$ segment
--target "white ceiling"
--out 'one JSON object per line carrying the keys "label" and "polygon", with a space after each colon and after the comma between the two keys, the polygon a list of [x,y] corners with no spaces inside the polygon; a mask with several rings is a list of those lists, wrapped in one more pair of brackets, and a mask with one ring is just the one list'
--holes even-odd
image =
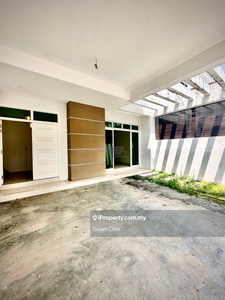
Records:
{"label": "white ceiling", "polygon": [[[110,84],[126,90],[133,90],[148,81],[181,64],[209,48],[225,40],[225,25],[224,20],[225,0],[160,0],[156,1],[150,0],[116,0],[112,1],[98,0],[72,0],[40,0],[36,1],[26,0],[2,0],[0,4],[0,45],[7,47],[68,69],[101,81],[105,84]],[[10,81],[10,73],[6,79],[4,72],[0,72],[0,83],[5,80]],[[97,57],[99,69],[94,69],[95,57]],[[5,90],[4,84],[0,85],[0,89]]]}

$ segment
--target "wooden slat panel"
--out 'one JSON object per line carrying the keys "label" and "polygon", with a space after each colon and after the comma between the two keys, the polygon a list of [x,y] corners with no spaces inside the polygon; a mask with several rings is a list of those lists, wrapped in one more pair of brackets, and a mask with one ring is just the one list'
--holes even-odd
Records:
{"label": "wooden slat panel", "polygon": [[165,134],[164,135],[164,139],[170,139],[172,127],[173,124],[169,123],[171,124],[166,124]]}
{"label": "wooden slat panel", "polygon": [[105,136],[92,136],[80,135],[70,134],[68,137],[68,149],[96,149],[94,148],[100,149],[104,149],[105,147]]}
{"label": "wooden slat panel", "polygon": [[192,117],[192,118],[189,125],[187,135],[186,137],[188,138],[192,138],[195,137],[195,134],[198,124],[199,117]]}
{"label": "wooden slat panel", "polygon": [[220,128],[218,135],[219,136],[225,136],[225,115],[224,115],[221,123]]}
{"label": "wooden slat panel", "polygon": [[79,166],[69,166],[69,178],[71,181],[76,180],[80,180],[95,177],[100,176],[104,176],[106,173],[106,168],[104,163],[100,163],[102,164],[85,165]]}
{"label": "wooden slat panel", "polygon": [[74,119],[71,118],[67,120],[68,132],[71,133],[76,133],[95,134],[100,134],[104,135],[105,133],[105,122],[87,121],[86,120]]}
{"label": "wooden slat panel", "polygon": [[[68,119],[67,122],[68,144],[68,164],[69,180],[79,180],[98,176],[105,175],[106,170],[105,161],[105,110],[101,108],[72,102],[67,103],[67,115]],[[91,149],[89,150],[81,150],[83,149]],[[73,149],[79,149],[77,150],[71,150]],[[80,165],[78,166],[72,166],[74,165]]]}
{"label": "wooden slat panel", "polygon": [[183,131],[185,122],[179,122],[177,125],[175,134],[174,138],[177,139],[182,138]]}
{"label": "wooden slat panel", "polygon": [[217,116],[213,115],[211,116],[207,116],[205,119],[205,120],[201,134],[201,137],[210,137],[211,135],[212,129],[214,124],[215,118]]}
{"label": "wooden slat panel", "polygon": [[161,124],[157,124],[156,127],[156,140],[159,140],[161,135],[162,125]]}
{"label": "wooden slat panel", "polygon": [[102,108],[92,106],[79,103],[72,102],[68,102],[67,105],[67,117],[76,117],[81,118],[94,120],[105,121],[105,110]]}
{"label": "wooden slat panel", "polygon": [[81,164],[90,163],[105,162],[105,150],[69,150],[68,153],[68,162],[70,165]]}

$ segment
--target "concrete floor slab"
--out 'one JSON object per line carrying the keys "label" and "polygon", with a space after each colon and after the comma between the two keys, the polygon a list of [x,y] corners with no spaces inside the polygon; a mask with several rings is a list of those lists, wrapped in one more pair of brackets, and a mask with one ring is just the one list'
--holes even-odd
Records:
{"label": "concrete floor slab", "polygon": [[36,195],[39,195],[56,191],[66,190],[71,188],[93,184],[125,177],[127,176],[131,176],[149,172],[150,170],[137,167],[126,167],[126,168],[107,170],[106,175],[98,177],[81,180],[73,181],[65,180],[61,180],[57,177],[58,178],[54,178],[39,180],[31,181],[23,183],[17,183],[2,185],[0,191],[0,203],[3,202],[19,199]]}
{"label": "concrete floor slab", "polygon": [[218,300],[225,299],[225,238],[221,237],[197,238],[160,238],[139,237],[90,238],[90,210],[102,209],[109,210],[165,209],[205,209],[191,204],[187,204],[178,198],[172,199],[164,194],[160,194],[160,187],[155,191],[141,190],[129,184],[123,178],[111,181],[104,182],[17,200],[0,204],[0,295],[0,299],[8,300],[15,299],[58,299],[119,300],[156,299],[177,299],[181,300],[206,299]]}

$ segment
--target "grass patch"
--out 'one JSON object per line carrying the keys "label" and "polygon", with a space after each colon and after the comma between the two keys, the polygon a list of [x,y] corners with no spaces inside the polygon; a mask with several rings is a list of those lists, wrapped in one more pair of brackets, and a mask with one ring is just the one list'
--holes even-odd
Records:
{"label": "grass patch", "polygon": [[[185,193],[192,196],[193,195],[197,197],[201,196],[202,197],[208,200],[216,203],[221,205],[225,205],[225,186],[221,185],[217,183],[213,183],[201,181],[197,181],[190,177],[180,177],[174,173],[170,174],[162,172],[158,172],[155,176],[146,178],[149,181],[164,186],[174,189],[182,193]],[[134,176],[131,178],[138,180],[143,179],[138,176]]]}
{"label": "grass patch", "polygon": [[186,193],[190,195],[194,195],[197,197],[199,196],[199,192],[195,187],[193,184],[193,183],[186,179],[177,177],[176,175],[164,173],[162,173],[152,178],[148,178],[149,181],[164,186],[174,189],[182,193]]}

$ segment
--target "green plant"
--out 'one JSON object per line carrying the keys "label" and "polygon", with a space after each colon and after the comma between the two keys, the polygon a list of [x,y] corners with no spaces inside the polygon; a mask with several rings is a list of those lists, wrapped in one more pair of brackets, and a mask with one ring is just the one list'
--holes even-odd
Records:
{"label": "green plant", "polygon": [[174,189],[182,193],[186,193],[190,195],[194,195],[197,197],[201,196],[202,197],[206,198],[208,200],[213,201],[219,204],[225,204],[225,186],[216,183],[204,182],[200,182],[196,180],[195,180],[189,176],[185,177],[185,176],[180,177],[178,176],[174,173],[170,174],[162,172],[158,172],[158,173],[159,174],[154,177],[148,178],[149,181],[164,186]]}

